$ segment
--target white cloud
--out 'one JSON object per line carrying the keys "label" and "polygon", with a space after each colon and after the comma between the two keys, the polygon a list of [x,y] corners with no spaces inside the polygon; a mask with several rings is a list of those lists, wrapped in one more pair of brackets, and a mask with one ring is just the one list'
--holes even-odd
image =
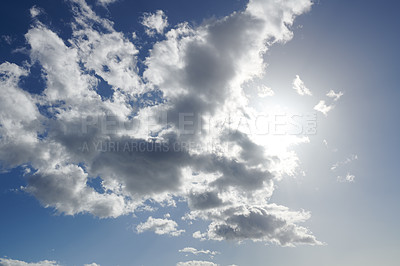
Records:
{"label": "white cloud", "polygon": [[144,15],[142,21],[142,25],[146,27],[146,32],[149,36],[153,36],[156,33],[161,34],[165,31],[164,30],[168,25],[168,23],[167,18],[165,14],[162,10],[158,10],[154,13],[144,13]]}
{"label": "white cloud", "polygon": [[18,260],[15,260],[7,258],[0,258],[0,265],[3,266],[59,266],[59,264],[55,261],[50,261],[46,260],[34,263],[30,263]]}
{"label": "white cloud", "polygon": [[30,14],[32,18],[36,18],[38,16],[43,13],[43,10],[40,8],[36,6],[33,6],[30,10]]}
{"label": "white cloud", "polygon": [[329,111],[330,111],[335,107],[332,105],[327,105],[324,100],[320,100],[318,104],[315,107],[314,105],[314,110],[318,111],[322,113],[326,116],[327,116]]}
{"label": "white cloud", "polygon": [[143,223],[140,223],[136,228],[136,229],[138,233],[142,233],[146,231],[152,231],[156,233],[156,234],[163,235],[179,236],[182,233],[186,231],[184,230],[178,230],[177,228],[178,226],[176,222],[172,220],[168,219],[164,219],[154,218],[150,216],[151,217],[148,217],[147,221]]}
{"label": "white cloud", "polygon": [[304,82],[300,79],[299,75],[296,75],[295,80],[294,78],[292,85],[293,83],[293,88],[298,94],[303,96],[304,95],[312,95],[311,91],[305,86]]}
{"label": "white cloud", "polygon": [[355,182],[355,175],[348,173],[344,176],[338,176],[337,179],[339,182],[348,182],[350,183]]}
{"label": "white cloud", "polygon": [[258,87],[258,96],[263,98],[266,97],[273,96],[275,94],[273,90],[271,88],[264,85],[262,85]]}
{"label": "white cloud", "polygon": [[[208,231],[193,236],[221,240],[231,239],[273,242],[282,245],[321,244],[308,230],[297,224],[309,218],[309,213],[292,211],[268,202],[274,191],[274,182],[295,171],[299,161],[291,146],[305,142],[305,138],[294,136],[287,145],[281,145],[279,153],[272,153],[269,149],[277,139],[259,138],[240,130],[232,132],[225,121],[228,113],[234,124],[256,112],[249,105],[241,85],[261,75],[266,70],[262,55],[276,42],[288,42],[292,37],[291,27],[295,17],[309,10],[312,1],[250,1],[245,10],[236,12],[221,19],[209,20],[194,28],[185,22],[168,31],[164,40],[156,42],[144,62],[146,67],[142,76],[137,63],[138,50],[124,34],[115,30],[112,21],[100,17],[82,0],[72,0],[71,4],[74,17],[71,39],[65,40],[36,19],[26,35],[31,61],[42,67],[45,86],[39,95],[32,95],[18,87],[20,77],[29,74],[29,66],[22,67],[9,63],[2,64],[0,86],[5,93],[0,95],[0,159],[5,169],[20,166],[30,170],[26,174],[27,184],[23,190],[33,195],[45,206],[68,215],[88,213],[101,217],[116,217],[133,212],[138,209],[151,209],[146,202],[161,206],[174,206],[177,198],[185,200],[190,209],[186,219],[202,219],[209,224]],[[165,217],[160,219],[150,217],[136,228],[138,232],[150,230],[158,234],[180,235],[184,230],[178,230],[177,223]],[[165,15],[161,11],[154,14],[147,14],[143,22],[148,29],[162,34],[167,24]],[[181,114],[188,114],[186,123],[192,123],[194,132],[189,134],[182,128]],[[111,96],[105,97],[99,91],[99,82],[110,86]],[[100,180],[97,190],[90,184],[95,176]],[[167,115],[168,123],[164,123],[162,115]],[[212,147],[212,149],[196,149],[199,147]],[[214,124],[206,124],[213,120],[219,122]]]}
{"label": "white cloud", "polygon": [[209,261],[197,261],[193,260],[191,261],[183,262],[179,262],[175,265],[178,266],[217,266],[219,265]]}
{"label": "white cloud", "polygon": [[340,91],[336,93],[334,90],[331,90],[325,95],[331,98],[333,98],[334,101],[336,101],[340,99],[344,94],[344,93]]}
{"label": "white cloud", "polygon": [[216,255],[221,253],[216,251],[204,250],[197,250],[196,248],[190,247],[186,247],[180,250],[179,251],[179,252],[184,253],[190,253],[196,255],[202,254],[209,255],[210,255],[211,258]]}

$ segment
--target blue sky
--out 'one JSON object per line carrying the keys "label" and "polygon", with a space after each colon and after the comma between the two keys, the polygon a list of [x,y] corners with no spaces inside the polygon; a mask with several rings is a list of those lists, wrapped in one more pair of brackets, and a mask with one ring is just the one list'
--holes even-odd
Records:
{"label": "blue sky", "polygon": [[0,265],[352,265],[397,265],[399,259],[399,181],[397,171],[399,99],[398,81],[399,43],[397,11],[399,5],[394,1],[279,1],[154,1],[82,1],[44,1],[5,1],[0,12],[0,167]]}

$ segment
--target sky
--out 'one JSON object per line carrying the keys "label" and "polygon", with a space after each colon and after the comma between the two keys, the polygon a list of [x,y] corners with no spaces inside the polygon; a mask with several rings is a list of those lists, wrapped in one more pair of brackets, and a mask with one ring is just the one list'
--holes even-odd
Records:
{"label": "sky", "polygon": [[133,265],[266,265],[349,266],[398,265],[400,202],[398,170],[400,92],[398,88],[400,35],[396,1],[292,0],[236,0],[202,1],[118,0],[6,1],[1,2],[0,20],[0,266]]}

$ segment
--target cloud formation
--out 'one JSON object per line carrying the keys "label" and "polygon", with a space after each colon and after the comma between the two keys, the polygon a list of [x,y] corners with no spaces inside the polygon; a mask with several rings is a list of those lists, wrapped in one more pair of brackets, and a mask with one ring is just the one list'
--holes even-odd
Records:
{"label": "cloud formation", "polygon": [[[0,159],[3,170],[20,166],[24,168],[27,185],[22,189],[33,195],[45,206],[68,215],[87,213],[103,218],[120,216],[156,206],[175,206],[175,200],[185,201],[189,205],[185,220],[202,219],[209,224],[207,232],[199,232],[194,235],[203,239],[264,241],[286,246],[301,244],[320,244],[308,229],[297,224],[309,219],[309,212],[292,210],[269,202],[274,190],[274,183],[288,175],[293,175],[298,165],[297,155],[289,147],[305,141],[296,135],[289,144],[281,147],[282,153],[274,154],[268,149],[276,140],[245,133],[239,129],[231,130],[229,123],[239,124],[255,113],[242,89],[242,84],[264,74],[265,66],[262,56],[272,44],[290,41],[293,35],[290,29],[296,17],[311,9],[311,1],[271,1],[251,0],[244,11],[239,11],[220,19],[211,19],[196,27],[184,22],[165,32],[165,39],[156,42],[145,59],[143,72],[139,70],[138,59],[139,49],[122,33],[115,30],[112,21],[98,16],[83,0],[70,0],[73,17],[71,39],[65,40],[40,21],[35,20],[25,36],[29,47],[30,64],[20,66],[7,62],[0,64],[0,135]],[[177,223],[167,217],[162,219],[150,217],[136,227],[137,232],[153,231],[157,234],[180,235],[185,230],[178,230]],[[30,67],[38,63],[42,68],[45,87],[34,95],[18,87],[20,79],[30,75]],[[143,25],[151,32],[163,33],[168,24],[164,12],[158,11],[154,14],[144,14]],[[296,84],[303,94],[310,93],[299,78]]]}

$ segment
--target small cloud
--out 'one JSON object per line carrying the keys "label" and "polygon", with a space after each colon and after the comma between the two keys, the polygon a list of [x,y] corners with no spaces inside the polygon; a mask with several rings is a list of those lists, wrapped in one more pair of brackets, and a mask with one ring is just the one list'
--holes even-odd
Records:
{"label": "small cloud", "polygon": [[99,266],[101,265],[96,263],[93,263],[89,264],[84,264],[84,266]]}
{"label": "small cloud", "polygon": [[350,183],[355,182],[355,175],[348,173],[347,172],[346,176],[338,176],[337,179],[339,182],[348,182]]}
{"label": "small cloud", "polygon": [[342,161],[335,163],[331,168],[332,172],[333,171],[340,167],[341,166],[346,165],[358,159],[358,156],[354,154],[350,155],[349,157]]}
{"label": "small cloud", "polygon": [[194,255],[204,254],[206,255],[210,255],[211,258],[216,255],[219,254],[220,254],[220,252],[207,250],[197,250],[196,248],[190,247],[186,247],[178,251],[181,253],[190,253]]}
{"label": "small cloud", "polygon": [[196,261],[192,260],[192,261],[183,262],[179,262],[175,265],[178,266],[217,266],[219,265],[209,261]]}
{"label": "small cloud", "polygon": [[207,239],[207,237],[206,239],[207,235],[206,233],[202,233],[199,231],[197,231],[193,233],[192,236],[193,238],[200,239],[200,241],[203,241]]}
{"label": "small cloud", "polygon": [[111,4],[116,2],[118,0],[97,0],[97,4],[100,5],[104,6],[105,7]]}
{"label": "small cloud", "polygon": [[298,94],[304,96],[302,95],[307,95],[311,96],[312,94],[310,90],[305,86],[304,82],[300,79],[299,75],[296,75],[295,80],[294,78],[292,85],[293,83],[293,88]]}
{"label": "small cloud", "polygon": [[1,40],[8,44],[9,45],[11,45],[13,41],[13,38],[11,36],[7,35],[2,35],[1,38]]}
{"label": "small cloud", "polygon": [[314,110],[318,111],[322,113],[326,116],[327,116],[328,112],[332,110],[334,107],[334,105],[326,105],[325,101],[323,100],[321,100],[315,107],[314,105]]}
{"label": "small cloud", "polygon": [[161,10],[157,10],[156,13],[144,13],[144,16],[142,21],[142,25],[146,27],[146,32],[149,36],[153,36],[156,34],[154,33],[162,34],[164,30],[168,25],[167,17],[163,11]]}
{"label": "small cloud", "polygon": [[147,222],[141,223],[136,227],[136,229],[138,233],[142,233],[146,231],[152,231],[157,234],[160,235],[165,235],[178,236],[182,233],[186,231],[184,230],[178,230],[177,228],[178,226],[176,222],[172,220],[166,219],[162,219],[154,218],[152,216],[148,217]]}
{"label": "small cloud", "polygon": [[258,87],[258,96],[262,98],[273,96],[275,94],[273,90],[271,88],[264,85],[262,85]]}
{"label": "small cloud", "polygon": [[43,13],[43,10],[40,8],[36,6],[33,6],[30,10],[30,14],[32,18],[34,18],[38,16]]}
{"label": "small cloud", "polygon": [[323,142],[326,147],[329,147],[328,144],[327,140],[325,139],[324,138]]}
{"label": "small cloud", "polygon": [[340,99],[344,94],[344,93],[340,91],[336,93],[335,91],[331,90],[325,95],[331,98],[333,98],[334,101],[336,101]]}

